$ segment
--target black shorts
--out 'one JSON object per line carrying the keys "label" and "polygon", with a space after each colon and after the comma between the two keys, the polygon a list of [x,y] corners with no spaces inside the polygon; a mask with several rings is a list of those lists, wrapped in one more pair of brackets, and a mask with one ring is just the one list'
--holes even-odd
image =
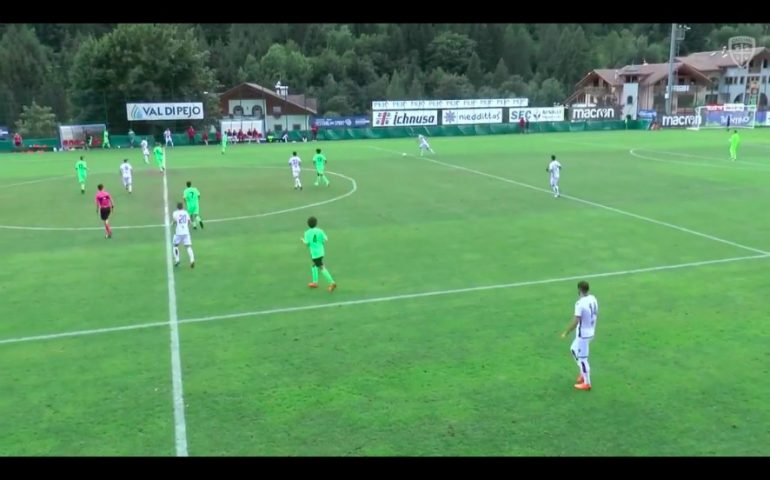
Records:
{"label": "black shorts", "polygon": [[101,208],[100,211],[100,215],[102,220],[104,221],[108,220],[109,217],[112,209],[108,207],[106,208]]}
{"label": "black shorts", "polygon": [[323,267],[323,257],[319,257],[317,258],[313,258],[312,261],[315,267]]}

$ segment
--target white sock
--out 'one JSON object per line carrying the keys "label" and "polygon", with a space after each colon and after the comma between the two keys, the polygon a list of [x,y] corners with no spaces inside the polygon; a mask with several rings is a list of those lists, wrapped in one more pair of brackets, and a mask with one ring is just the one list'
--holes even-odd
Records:
{"label": "white sock", "polygon": [[587,358],[582,358],[578,360],[578,366],[582,375],[583,375],[584,383],[590,386],[591,385],[590,376],[590,366]]}
{"label": "white sock", "polygon": [[187,246],[187,252],[189,257],[190,263],[193,263],[195,260],[193,250],[191,246]]}
{"label": "white sock", "polygon": [[173,248],[173,252],[174,258],[175,263],[179,263],[180,259],[180,253],[178,247],[174,246]]}
{"label": "white sock", "polygon": [[148,164],[149,164],[149,156],[147,155],[145,155],[144,158],[145,163]]}
{"label": "white sock", "polygon": [[554,187],[554,190],[557,195],[559,195],[559,189],[558,185]]}
{"label": "white sock", "polygon": [[295,177],[295,187],[300,187],[301,189],[301,182],[298,176],[296,179]]}
{"label": "white sock", "polygon": [[129,193],[132,193],[132,184],[130,184],[129,183],[128,188]]}

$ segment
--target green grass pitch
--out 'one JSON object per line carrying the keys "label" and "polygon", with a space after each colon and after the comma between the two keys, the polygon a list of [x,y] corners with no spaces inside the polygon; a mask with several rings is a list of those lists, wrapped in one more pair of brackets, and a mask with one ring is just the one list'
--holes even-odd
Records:
{"label": "green grass pitch", "polygon": [[[727,131],[670,131],[431,138],[436,155],[419,159],[416,139],[231,146],[224,157],[217,146],[168,149],[169,203],[178,201],[187,179],[200,189],[205,230],[192,231],[197,267],[190,270],[184,250],[175,275],[187,445],[192,455],[770,455],[767,316],[770,180],[770,133],[766,130],[744,131],[738,162],[729,162]],[[86,195],[81,195],[73,170],[78,153],[17,154],[0,156],[0,392],[0,455],[176,455],[162,174],[143,163],[139,149],[85,152],[91,170]],[[569,352],[570,340],[559,336],[571,318],[578,279],[588,279],[601,305],[597,335],[591,346],[592,392],[573,390],[577,368]],[[310,260],[300,239],[308,216],[316,215],[329,236],[326,262],[340,288],[309,290]],[[115,198],[114,239],[105,240],[92,198],[100,181]],[[315,188],[311,159],[317,145],[328,156],[331,186]],[[552,152],[563,163],[561,199],[550,195],[545,167]],[[287,159],[293,149],[302,157],[304,191],[294,191]],[[117,167],[125,156],[135,165],[133,196],[123,191]]]}

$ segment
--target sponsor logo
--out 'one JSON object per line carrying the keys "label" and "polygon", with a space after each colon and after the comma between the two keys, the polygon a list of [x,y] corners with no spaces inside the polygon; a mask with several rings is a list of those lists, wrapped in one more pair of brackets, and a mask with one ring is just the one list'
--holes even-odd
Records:
{"label": "sponsor logo", "polygon": [[409,110],[405,111],[377,111],[373,112],[373,127],[406,126],[424,126],[437,125],[437,119],[438,115],[436,110]]}
{"label": "sponsor logo", "polygon": [[661,115],[661,127],[688,127],[699,126],[701,123],[701,117],[694,115]]}
{"label": "sponsor logo", "polygon": [[732,37],[728,40],[727,49],[729,56],[736,66],[743,67],[750,61],[754,52],[754,48],[756,47],[756,41],[753,37],[745,36],[735,36],[737,37]]}
{"label": "sponsor logo", "polygon": [[126,104],[127,118],[130,121],[172,120],[197,119],[204,119],[203,103],[146,103],[144,104]]}
{"label": "sponsor logo", "polygon": [[347,128],[364,127],[370,124],[369,118],[362,116],[350,116],[346,117],[317,117],[312,120],[318,127],[327,128]]}
{"label": "sponsor logo", "polygon": [[614,120],[619,118],[619,114],[618,110],[612,107],[575,108],[571,108],[571,117],[572,121],[591,120]]}
{"label": "sponsor logo", "polygon": [[517,123],[522,118],[534,123],[541,122],[558,122],[564,120],[564,109],[563,105],[558,107],[530,108],[514,109],[512,107],[509,111],[509,123]]}
{"label": "sponsor logo", "polygon": [[482,124],[503,123],[502,108],[496,109],[473,109],[451,110],[443,110],[442,115],[442,121],[443,125]]}
{"label": "sponsor logo", "polygon": [[639,110],[637,114],[638,117],[642,119],[648,120],[655,119],[658,113],[654,110]]}

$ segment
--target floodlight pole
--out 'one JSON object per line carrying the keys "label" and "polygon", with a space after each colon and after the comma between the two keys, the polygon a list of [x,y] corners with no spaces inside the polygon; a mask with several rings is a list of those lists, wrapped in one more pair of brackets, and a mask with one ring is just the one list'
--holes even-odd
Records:
{"label": "floodlight pole", "polygon": [[673,90],[674,70],[674,60],[676,47],[677,27],[677,23],[672,23],[671,28],[670,48],[669,67],[665,109],[667,115],[671,115]]}

